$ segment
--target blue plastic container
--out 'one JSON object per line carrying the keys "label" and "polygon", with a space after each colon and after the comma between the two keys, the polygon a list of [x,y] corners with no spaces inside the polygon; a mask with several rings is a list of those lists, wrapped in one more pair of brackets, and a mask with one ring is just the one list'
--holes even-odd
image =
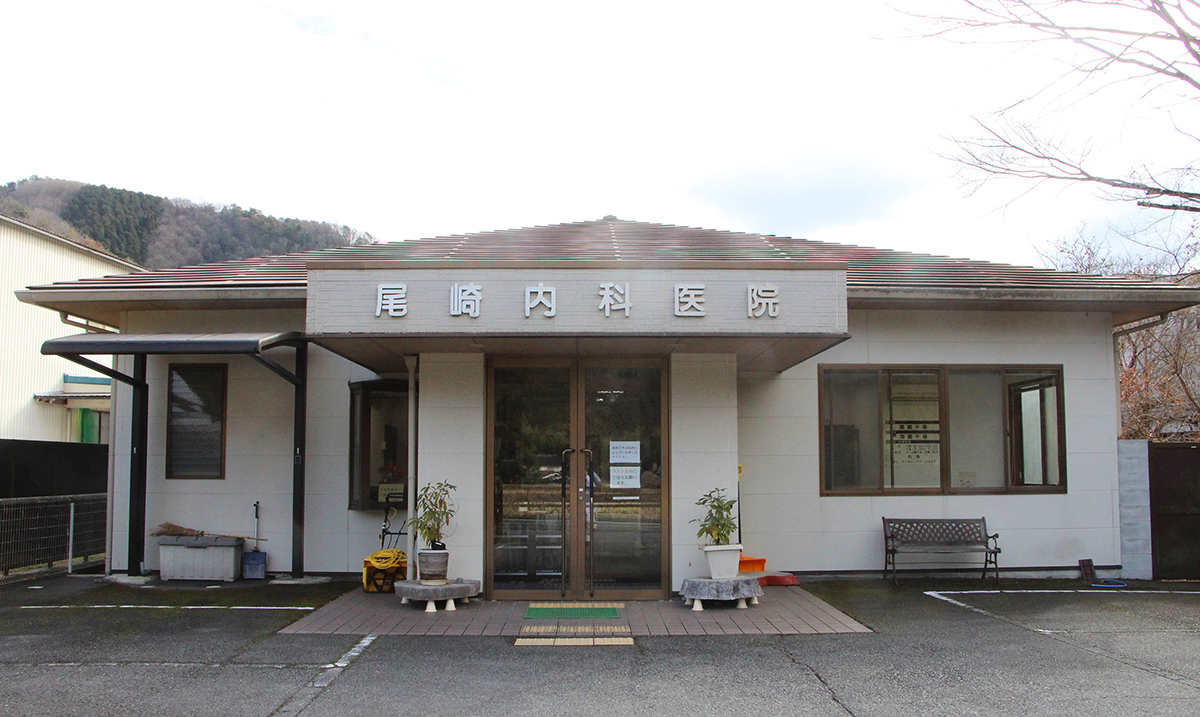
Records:
{"label": "blue plastic container", "polygon": [[266,575],[267,553],[256,550],[242,552],[242,577],[245,579],[264,579]]}

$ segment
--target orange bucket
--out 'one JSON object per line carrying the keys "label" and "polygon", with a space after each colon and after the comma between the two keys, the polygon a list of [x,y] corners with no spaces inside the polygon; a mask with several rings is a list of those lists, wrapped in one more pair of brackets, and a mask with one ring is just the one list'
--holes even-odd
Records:
{"label": "orange bucket", "polygon": [[739,561],[739,572],[760,572],[765,571],[765,567],[766,559],[754,558],[742,556]]}

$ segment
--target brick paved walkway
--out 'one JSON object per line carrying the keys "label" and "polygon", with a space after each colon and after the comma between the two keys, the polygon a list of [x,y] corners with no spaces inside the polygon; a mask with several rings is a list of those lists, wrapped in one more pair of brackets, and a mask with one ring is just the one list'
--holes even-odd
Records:
{"label": "brick paved walkway", "polygon": [[[557,640],[557,644],[630,644],[628,638],[646,636],[727,635],[769,635],[871,632],[866,627],[798,587],[765,587],[760,604],[742,611],[720,603],[706,602],[704,612],[694,612],[678,598],[670,601],[624,601],[619,620],[551,620],[523,619],[529,601],[486,601],[473,599],[453,612],[424,613],[424,603],[404,605],[393,594],[352,591],[282,629],[281,633],[313,634],[464,635],[512,636],[532,640]],[[624,638],[619,643],[609,641]],[[587,641],[571,643],[567,640]]]}

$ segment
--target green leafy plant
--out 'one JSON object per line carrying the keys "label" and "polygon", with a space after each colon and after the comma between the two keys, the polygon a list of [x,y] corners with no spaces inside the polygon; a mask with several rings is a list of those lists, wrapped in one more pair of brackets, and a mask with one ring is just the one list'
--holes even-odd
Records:
{"label": "green leafy plant", "polygon": [[701,519],[694,519],[690,522],[699,524],[698,538],[707,537],[712,545],[731,545],[731,539],[737,528],[737,523],[732,512],[737,500],[726,498],[722,488],[716,488],[698,499],[696,504],[707,509],[706,515]]}
{"label": "green leafy plant", "polygon": [[449,500],[450,493],[457,488],[445,480],[422,487],[418,492],[415,503],[415,516],[409,520],[409,528],[416,531],[428,545],[441,544],[445,528],[456,513],[456,508]]}

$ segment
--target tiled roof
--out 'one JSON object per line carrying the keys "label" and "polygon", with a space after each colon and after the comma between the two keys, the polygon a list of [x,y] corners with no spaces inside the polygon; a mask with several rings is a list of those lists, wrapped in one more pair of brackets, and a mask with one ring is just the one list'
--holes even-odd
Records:
{"label": "tiled roof", "polygon": [[780,260],[841,262],[847,266],[847,289],[956,289],[1094,290],[1166,288],[1161,284],[1118,277],[1109,277],[799,239],[621,220],[608,217],[600,220],[320,250],[68,282],[50,286],[69,289],[303,288],[307,279],[306,263],[323,261],[456,260],[498,261],[543,260],[693,261],[734,262]]}

